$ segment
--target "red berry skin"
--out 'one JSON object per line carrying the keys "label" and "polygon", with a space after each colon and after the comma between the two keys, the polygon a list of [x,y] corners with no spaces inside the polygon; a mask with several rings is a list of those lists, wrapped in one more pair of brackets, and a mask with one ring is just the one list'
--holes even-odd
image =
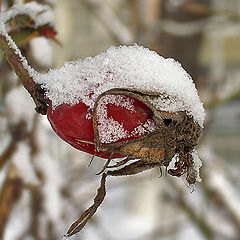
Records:
{"label": "red berry skin", "polygon": [[[93,123],[92,118],[86,118],[86,114],[88,114],[88,107],[83,103],[81,102],[73,106],[67,104],[63,104],[59,106],[54,110],[49,105],[47,112],[48,119],[53,129],[60,138],[79,150],[92,154],[96,153],[95,152],[94,139],[95,139],[94,134]],[[90,143],[78,142],[78,140],[89,142]]]}
{"label": "red berry skin", "polygon": [[[94,131],[92,113],[88,106],[81,102],[73,106],[67,104],[63,104],[57,107],[54,111],[51,105],[48,107],[47,114],[48,119],[53,129],[60,138],[71,145],[75,148],[87,153],[91,154],[95,154],[95,135]],[[135,128],[141,124],[145,123],[148,119],[152,119],[153,114],[149,107],[143,103],[136,99],[134,99],[133,103],[135,110],[134,112],[130,111],[125,108],[111,104],[107,104],[107,111],[108,117],[112,117],[116,121],[123,124],[124,129],[130,132]],[[143,136],[136,135],[124,138],[117,141],[124,141],[136,139]],[[111,157],[115,158],[118,157],[123,157],[119,154],[115,154]],[[104,158],[109,158],[110,153],[102,156]],[[95,156],[100,156],[103,152],[98,152]],[[128,97],[126,98],[133,99]]]}

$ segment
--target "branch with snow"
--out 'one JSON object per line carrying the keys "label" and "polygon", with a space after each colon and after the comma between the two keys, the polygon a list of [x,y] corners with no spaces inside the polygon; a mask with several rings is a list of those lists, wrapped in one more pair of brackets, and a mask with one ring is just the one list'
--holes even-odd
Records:
{"label": "branch with snow", "polygon": [[5,11],[0,13],[0,48],[5,58],[11,66],[14,71],[19,78],[22,84],[31,95],[36,105],[36,111],[42,114],[46,114],[46,110],[50,101],[45,97],[44,92],[40,84],[36,83],[34,79],[38,73],[28,65],[26,58],[22,56],[21,52],[15,43],[9,35],[6,26],[8,22],[18,16],[27,15],[34,22],[33,27],[36,28],[46,25],[46,24],[53,25],[51,12],[49,7],[35,3],[36,2],[32,2],[24,5],[15,5],[11,8]]}

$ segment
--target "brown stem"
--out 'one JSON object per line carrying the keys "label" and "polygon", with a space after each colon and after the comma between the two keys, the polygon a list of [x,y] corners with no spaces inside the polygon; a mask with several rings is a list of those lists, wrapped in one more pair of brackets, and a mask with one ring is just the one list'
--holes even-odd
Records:
{"label": "brown stem", "polygon": [[105,188],[107,174],[103,173],[102,175],[100,187],[98,188],[97,195],[95,196],[93,205],[83,212],[79,218],[72,224],[68,230],[66,235],[64,236],[68,237],[72,236],[82,230],[87,223],[93,215],[94,215],[98,208],[102,203],[106,195],[106,186]]}
{"label": "brown stem", "polygon": [[21,58],[16,52],[16,50],[11,47],[7,38],[7,36],[3,35],[0,34],[0,48],[2,51],[5,58],[21,81],[21,83],[30,94],[34,101],[36,105],[36,106],[35,110],[39,113],[44,114],[46,114],[47,108],[50,102],[50,100],[45,97],[45,92],[41,87],[41,85],[36,83],[33,78],[34,77],[31,77],[28,71],[24,66],[24,64]]}

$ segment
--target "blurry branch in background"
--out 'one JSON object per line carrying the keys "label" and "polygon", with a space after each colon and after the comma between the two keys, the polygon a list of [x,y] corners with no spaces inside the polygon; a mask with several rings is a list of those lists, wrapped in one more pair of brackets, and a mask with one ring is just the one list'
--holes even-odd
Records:
{"label": "blurry branch in background", "polygon": [[[234,225],[239,237],[240,237],[240,204],[238,195],[236,191],[230,183],[224,171],[225,170],[218,167],[216,171],[216,167],[209,164],[209,166],[204,168],[205,177],[208,181],[203,182],[203,189],[209,201],[213,202],[218,209],[223,209],[225,210],[233,225]],[[218,161],[218,159],[215,160]]]}
{"label": "blurry branch in background", "polygon": [[149,232],[140,237],[131,239],[125,239],[128,240],[147,240],[145,239],[152,240],[158,240],[162,238],[167,238],[172,237],[177,235],[183,226],[182,221],[179,220],[179,221],[172,222],[164,226],[161,224],[160,224],[152,230]]}
{"label": "blurry branch in background", "polygon": [[218,10],[208,6],[208,5],[203,3],[197,2],[185,2],[187,3],[183,4],[182,9],[187,11],[193,14],[200,16],[221,16],[226,17],[234,21],[240,21],[240,15],[236,13],[226,10]]}
{"label": "blurry branch in background", "polygon": [[13,138],[7,147],[4,151],[4,152],[0,154],[0,172],[2,169],[15,151],[16,147],[16,142]]}
{"label": "blurry branch in background", "polygon": [[171,34],[180,37],[188,36],[196,34],[202,32],[205,28],[205,26],[208,20],[200,20],[192,22],[183,23],[173,20],[162,20],[158,22],[158,26],[160,29],[160,31],[163,31],[169,34]]}
{"label": "blurry branch in background", "polygon": [[0,117],[2,118],[6,118],[7,117],[5,112],[0,110]]}
{"label": "blurry branch in background", "polygon": [[1,171],[3,167],[4,167],[8,160],[9,160],[16,150],[17,144],[20,140],[24,139],[27,135],[25,123],[24,122],[20,122],[15,126],[14,126],[10,129],[11,133],[11,140],[10,142],[4,151],[0,155],[0,171]]}
{"label": "blurry branch in background", "polygon": [[8,220],[13,208],[15,204],[19,199],[20,198],[23,187],[23,183],[20,177],[19,177],[15,168],[13,165],[11,165],[8,172],[7,177],[3,185],[2,192],[1,190],[0,197],[0,239],[3,239],[3,235],[5,230],[6,225],[8,224]]}
{"label": "blurry branch in background", "polygon": [[177,201],[179,205],[187,215],[193,224],[197,227],[204,237],[206,239],[210,240],[214,239],[214,232],[209,224],[207,223],[205,215],[204,217],[198,216],[200,215],[196,213],[195,207],[193,207],[186,201],[185,196],[186,191],[182,189],[180,185],[176,184],[175,182],[170,179],[169,180],[168,182],[174,187],[175,191],[177,191]]}
{"label": "blurry branch in background", "polygon": [[240,87],[236,89],[235,89],[228,95],[224,97],[213,97],[210,102],[206,102],[205,105],[205,106],[207,109],[211,109],[228,102],[237,98],[240,96]]}
{"label": "blurry branch in background", "polygon": [[107,5],[108,4],[103,1],[99,0],[82,0],[92,11],[94,15],[98,17],[107,28],[112,36],[121,44],[127,44],[125,45],[133,44],[134,42],[134,38],[132,33],[128,27],[122,23],[122,22],[119,18],[114,12],[111,8],[111,7]]}

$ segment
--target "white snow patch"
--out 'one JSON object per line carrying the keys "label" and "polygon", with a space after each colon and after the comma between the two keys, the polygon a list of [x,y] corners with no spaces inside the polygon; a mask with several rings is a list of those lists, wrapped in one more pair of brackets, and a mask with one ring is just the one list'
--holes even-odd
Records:
{"label": "white snow patch", "polygon": [[201,182],[202,180],[200,176],[200,169],[202,165],[202,161],[199,157],[198,153],[196,149],[194,149],[192,153],[193,160],[194,164],[194,170],[196,170],[197,174],[196,180],[197,182]]}
{"label": "white snow patch", "polygon": [[11,124],[16,124],[22,121],[26,123],[27,125],[27,130],[29,131],[32,127],[33,120],[35,112],[34,109],[34,105],[29,95],[23,87],[13,88],[7,95],[6,98],[6,103],[7,107],[6,107],[9,118],[8,118]]}
{"label": "white snow patch", "polygon": [[96,109],[97,122],[97,126],[99,134],[99,139],[101,143],[109,143],[117,141],[121,139],[126,138],[133,136],[141,136],[147,132],[151,132],[155,131],[157,127],[152,119],[147,119],[147,121],[138,126],[130,132],[124,129],[123,123],[118,122],[111,117],[108,117],[107,106],[109,104],[111,104],[125,108],[131,112],[136,112],[135,108],[133,104],[135,100],[130,98],[122,95],[106,95],[101,98]]}
{"label": "white snow patch", "polygon": [[52,48],[50,44],[49,45],[49,40],[43,37],[37,37],[30,41],[30,49],[33,57],[36,62],[43,67],[48,67],[52,65],[53,61]]}
{"label": "white snow patch", "polygon": [[30,152],[31,151],[30,147],[23,142],[19,142],[17,146],[17,150],[14,153],[12,157],[12,160],[14,164],[17,169],[19,175],[23,181],[27,184],[31,184],[35,185],[39,184],[39,182],[38,177],[37,177],[31,161]]}
{"label": "white snow patch", "polygon": [[139,135],[139,136],[143,135],[147,133],[154,132],[157,128],[157,127],[153,120],[151,119],[147,119],[147,120],[144,124],[140,125],[134,129],[131,133],[131,136],[134,136]]}
{"label": "white snow patch", "polygon": [[60,69],[51,70],[44,74],[36,76],[36,81],[44,86],[47,90],[47,95],[52,101],[54,107],[64,103],[72,105],[77,104],[80,100],[92,109],[95,102],[99,95],[108,90],[115,88],[126,88],[142,90],[160,93],[160,98],[151,101],[155,107],[160,110],[172,112],[182,111],[186,111],[188,115],[193,117],[196,122],[202,127],[204,122],[204,109],[194,84],[190,76],[181,66],[178,62],[170,58],[166,59],[162,57],[155,52],[137,45],[129,46],[111,47],[106,51],[93,58],[89,57],[83,60],[79,60],[65,63]]}
{"label": "white snow patch", "polygon": [[[34,157],[34,161],[38,169],[40,169],[44,175],[44,179],[45,179],[42,189],[44,196],[44,205],[43,205],[45,212],[48,216],[51,221],[52,219],[52,222],[58,222],[60,218],[61,220],[62,207],[63,201],[62,203],[61,188],[63,181],[60,169],[58,162],[51,158],[48,153],[43,150],[41,152]],[[58,233],[59,231],[59,227],[61,226],[55,226],[54,228]]]}
{"label": "white snow patch", "polygon": [[123,124],[117,121],[112,118],[107,116],[107,104],[111,103],[117,106],[121,106],[124,107],[132,112],[135,110],[133,105],[129,98],[119,95],[108,95],[103,97],[102,97],[99,102],[98,106],[96,110],[97,121],[98,125],[99,137],[100,142],[105,143],[109,143],[117,141],[120,139],[125,138],[129,135],[128,131],[124,129]]}

